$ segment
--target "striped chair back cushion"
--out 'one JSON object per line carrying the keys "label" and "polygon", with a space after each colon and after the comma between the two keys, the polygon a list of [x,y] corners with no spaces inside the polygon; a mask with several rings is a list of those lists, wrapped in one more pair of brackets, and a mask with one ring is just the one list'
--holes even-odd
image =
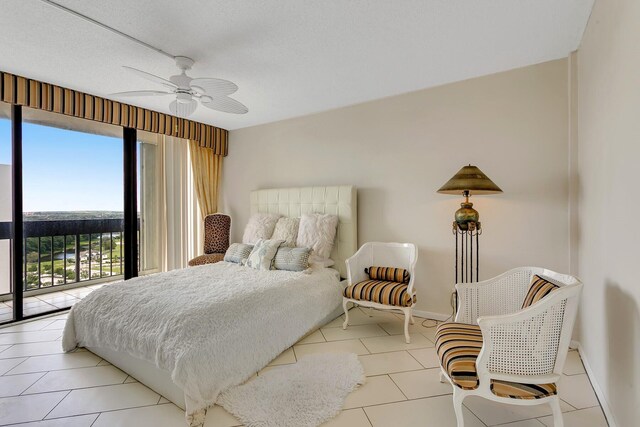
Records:
{"label": "striped chair back cushion", "polygon": [[406,284],[410,281],[410,275],[408,270],[400,268],[372,266],[364,270],[368,275],[371,280],[389,281]]}
{"label": "striped chair back cushion", "polygon": [[559,287],[553,283],[537,275],[533,275],[532,277],[530,286],[527,295],[526,295],[522,305],[522,309],[526,308],[534,304],[555,290],[559,289]]}

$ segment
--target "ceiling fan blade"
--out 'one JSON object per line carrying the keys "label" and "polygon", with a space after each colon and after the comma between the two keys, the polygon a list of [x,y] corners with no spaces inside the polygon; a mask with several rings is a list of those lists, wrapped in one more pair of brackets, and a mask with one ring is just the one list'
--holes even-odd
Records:
{"label": "ceiling fan blade", "polygon": [[175,84],[168,80],[154,75],[138,69],[126,66],[122,67],[133,73],[143,78],[156,83],[161,84],[172,89],[178,88]]}
{"label": "ceiling fan blade", "polygon": [[203,106],[211,109],[223,112],[237,114],[244,114],[248,112],[248,108],[238,101],[228,97],[223,96],[213,98],[208,102],[200,102]]}
{"label": "ceiling fan blade", "polygon": [[205,94],[214,97],[233,94],[238,90],[238,86],[234,83],[228,80],[213,78],[195,78],[191,80],[190,85],[194,91],[202,95]]}
{"label": "ceiling fan blade", "polygon": [[196,110],[197,106],[197,102],[194,98],[187,102],[179,102],[176,100],[172,101],[169,105],[169,109],[173,115],[183,118],[185,118],[189,116]]}
{"label": "ceiling fan blade", "polygon": [[123,92],[111,93],[110,95],[119,97],[122,96],[126,97],[127,96],[154,96],[173,95],[173,92],[160,91],[148,90],[143,90],[139,91],[127,91]]}

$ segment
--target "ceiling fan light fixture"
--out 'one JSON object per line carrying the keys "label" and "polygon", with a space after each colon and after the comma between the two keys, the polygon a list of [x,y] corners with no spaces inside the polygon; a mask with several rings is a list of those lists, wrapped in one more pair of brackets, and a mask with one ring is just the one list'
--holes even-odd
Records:
{"label": "ceiling fan light fixture", "polygon": [[183,104],[190,103],[192,100],[192,95],[188,93],[183,92],[179,92],[176,94],[176,98],[178,102]]}
{"label": "ceiling fan light fixture", "polygon": [[203,104],[207,104],[211,102],[212,102],[213,98],[207,95],[202,95],[200,99],[200,100]]}
{"label": "ceiling fan light fixture", "polygon": [[193,99],[189,102],[178,102],[178,100],[172,101],[169,106],[170,112],[174,115],[181,118],[185,118],[189,116],[194,113],[197,107],[197,102]]}

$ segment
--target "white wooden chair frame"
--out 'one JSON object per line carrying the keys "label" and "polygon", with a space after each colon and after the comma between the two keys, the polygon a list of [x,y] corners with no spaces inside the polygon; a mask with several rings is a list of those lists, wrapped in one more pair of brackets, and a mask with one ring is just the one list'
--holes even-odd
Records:
{"label": "white wooden chair frame", "polygon": [[[410,277],[407,290],[412,299],[415,295],[414,285],[415,279],[415,268],[418,254],[417,247],[411,243],[396,243],[368,242],[363,245],[354,255],[346,260],[348,286],[369,279],[364,269],[373,266],[403,268],[409,271]],[[361,306],[382,310],[397,311],[404,313],[404,332],[406,343],[410,343],[410,336],[408,330],[409,325],[414,323],[412,312],[413,304],[408,307],[391,306],[369,301],[352,299],[343,297],[343,307],[345,315],[345,320],[343,324],[343,329],[347,328],[349,321],[348,303],[352,303]]]}
{"label": "white wooden chair frame", "polygon": [[[510,270],[494,278],[480,282],[456,284],[459,303],[455,322],[479,325],[483,336],[483,346],[476,362],[479,385],[475,390],[465,390],[453,384],[445,369],[441,366],[441,382],[446,378],[453,386],[453,401],[458,427],[464,427],[462,403],[467,396],[476,395],[497,402],[528,406],[546,404],[551,406],[555,427],[563,427],[563,419],[558,395],[537,399],[519,399],[496,396],[490,389],[491,379],[529,384],[557,383],[561,376],[568,350],[578,305],[582,284],[577,278],[536,267],[523,267]],[[531,278],[534,273],[561,287],[529,307],[521,310],[522,303],[529,288]]]}

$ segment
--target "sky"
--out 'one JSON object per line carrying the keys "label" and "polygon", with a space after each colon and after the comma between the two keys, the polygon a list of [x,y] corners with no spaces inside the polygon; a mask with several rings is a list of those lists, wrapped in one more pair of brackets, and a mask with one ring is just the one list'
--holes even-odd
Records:
{"label": "sky", "polygon": [[[23,123],[23,212],[54,211],[100,210],[123,211],[123,155],[122,140],[117,138],[78,132],[33,124]],[[11,164],[11,132],[9,119],[0,118],[0,164]],[[3,182],[0,191],[7,191],[7,187]]]}

